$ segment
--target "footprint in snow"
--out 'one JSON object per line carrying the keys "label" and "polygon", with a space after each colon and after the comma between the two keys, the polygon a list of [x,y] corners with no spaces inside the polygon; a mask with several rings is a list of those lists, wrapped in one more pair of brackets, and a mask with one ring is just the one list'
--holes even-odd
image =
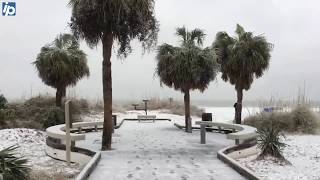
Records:
{"label": "footprint in snow", "polygon": [[129,174],[128,173],[127,178],[132,178],[133,176],[133,174]]}
{"label": "footprint in snow", "polygon": [[188,178],[188,176],[186,175],[182,175],[181,178],[181,180],[187,180]]}
{"label": "footprint in snow", "polygon": [[136,170],[141,170],[141,168],[140,167],[136,167]]}

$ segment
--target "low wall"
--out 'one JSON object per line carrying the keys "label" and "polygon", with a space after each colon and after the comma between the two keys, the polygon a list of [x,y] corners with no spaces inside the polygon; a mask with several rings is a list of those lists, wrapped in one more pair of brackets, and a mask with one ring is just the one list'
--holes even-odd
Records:
{"label": "low wall", "polygon": [[[71,162],[75,163],[79,163],[81,167],[85,165],[89,162],[92,157],[78,152],[71,152]],[[66,151],[64,150],[56,149],[49,146],[46,146],[46,154],[51,157],[55,159],[61,160],[65,161],[66,157]]]}
{"label": "low wall", "polygon": [[228,165],[240,174],[250,180],[260,180],[260,179],[256,174],[255,176],[254,172],[247,168],[241,165],[236,159],[247,157],[255,154],[259,153],[258,149],[257,149],[255,144],[240,144],[242,145],[228,147],[223,149],[219,151],[217,155],[218,159],[219,159]]}

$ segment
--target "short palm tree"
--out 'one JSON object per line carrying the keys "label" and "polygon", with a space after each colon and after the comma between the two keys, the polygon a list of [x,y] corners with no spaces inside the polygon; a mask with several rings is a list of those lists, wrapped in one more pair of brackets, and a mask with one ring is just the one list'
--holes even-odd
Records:
{"label": "short palm tree", "polygon": [[148,49],[156,45],[158,30],[158,23],[154,14],[154,0],[89,0],[70,0],[69,4],[72,8],[72,14],[70,26],[74,35],[78,38],[84,39],[91,48],[97,46],[100,41],[102,42],[103,58],[102,64],[103,84],[104,116],[104,120],[102,140],[102,150],[111,149],[112,135],[112,88],[111,65],[112,48],[115,42],[118,44],[118,55],[125,58],[132,49],[130,45],[131,40],[136,38],[141,42],[144,49]]}
{"label": "short palm tree", "polygon": [[264,73],[264,71],[268,69],[271,56],[270,53],[273,47],[273,45],[267,42],[266,38],[262,35],[254,36],[252,32],[247,32],[239,25],[237,25],[235,37],[231,37],[225,32],[221,32],[217,33],[215,41],[212,46],[214,47],[218,56],[218,61],[221,65],[222,79],[225,81],[229,81],[233,86],[234,84],[237,94],[237,102],[235,108],[235,119],[236,123],[241,124],[242,101],[243,97],[243,90],[249,90],[253,82],[254,78],[260,78]]}
{"label": "short palm tree", "polygon": [[35,62],[33,63],[38,71],[39,76],[45,84],[52,87],[56,89],[56,105],[60,107],[62,103],[62,99],[66,94],[66,89],[68,86],[75,85],[81,79],[86,76],[89,76],[89,69],[87,65],[87,60],[86,55],[83,51],[79,49],[79,44],[73,35],[67,34],[61,34],[51,43],[41,48],[41,52],[39,53]]}
{"label": "short palm tree", "polygon": [[218,65],[216,61],[215,55],[213,50],[209,48],[202,48],[202,45],[205,35],[203,31],[199,29],[195,29],[191,31],[187,31],[185,27],[177,28],[176,35],[182,39],[180,46],[176,47],[168,44],[164,44],[158,47],[157,60],[158,61],[157,65],[156,74],[160,77],[160,82],[168,86],[180,91],[184,94],[185,112],[185,116],[186,132],[192,132],[192,124],[190,116],[190,90],[198,89],[202,92],[206,89],[211,81],[214,80],[218,71]]}

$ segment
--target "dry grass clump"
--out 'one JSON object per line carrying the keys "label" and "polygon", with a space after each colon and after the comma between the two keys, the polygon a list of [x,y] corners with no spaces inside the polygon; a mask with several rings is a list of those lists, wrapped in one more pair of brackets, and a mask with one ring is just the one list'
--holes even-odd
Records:
{"label": "dry grass clump", "polygon": [[269,113],[263,112],[254,116],[251,116],[245,119],[244,122],[245,124],[253,126],[259,129],[261,129],[269,124],[273,118],[273,120],[275,125],[281,130],[286,132],[295,133],[301,133],[312,134],[317,133],[320,127],[320,120],[318,116],[307,107],[305,106],[298,106],[295,108],[290,112],[277,112]]}

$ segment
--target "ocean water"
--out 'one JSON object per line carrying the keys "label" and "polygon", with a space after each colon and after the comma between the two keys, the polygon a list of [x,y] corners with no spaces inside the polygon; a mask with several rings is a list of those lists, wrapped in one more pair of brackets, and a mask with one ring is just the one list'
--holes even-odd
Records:
{"label": "ocean water", "polygon": [[[199,108],[201,108],[204,109],[206,113],[212,113],[213,117],[213,121],[224,122],[233,122],[235,114],[235,109],[232,107],[207,107],[203,106]],[[251,115],[253,115],[260,112],[262,110],[258,107],[243,107],[242,112],[242,119],[243,119]]]}

